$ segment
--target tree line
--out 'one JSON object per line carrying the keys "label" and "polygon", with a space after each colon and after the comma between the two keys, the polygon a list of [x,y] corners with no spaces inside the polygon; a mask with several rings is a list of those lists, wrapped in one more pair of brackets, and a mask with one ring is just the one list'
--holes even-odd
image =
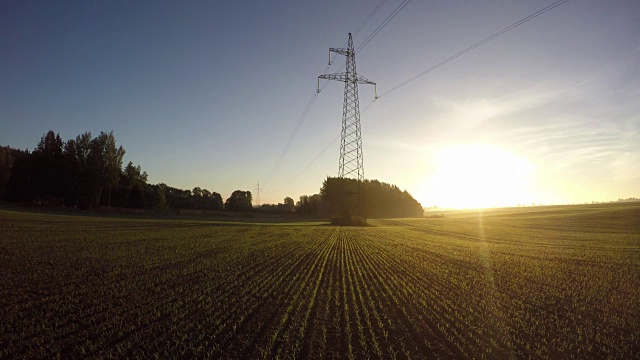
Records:
{"label": "tree line", "polygon": [[[177,209],[251,211],[300,214],[304,216],[332,217],[341,202],[340,178],[326,177],[318,194],[300,196],[298,203],[288,196],[280,204],[264,204],[254,208],[251,191],[235,190],[225,202],[219,193],[198,187],[191,190],[178,189],[164,184],[148,184],[148,173],[130,161],[123,168],[124,147],[117,146],[113,132],[102,132],[94,138],[89,131],[65,141],[52,130],[45,133],[32,151],[0,146],[0,199],[13,202],[74,207],[85,209],[103,206],[122,208],[145,209]],[[422,206],[406,191],[401,191],[397,186],[375,180],[364,180],[366,217],[374,218],[423,216]],[[342,181],[356,181],[351,178]]]}
{"label": "tree line", "polygon": [[284,201],[283,203],[273,204],[268,203],[257,205],[254,209],[259,212],[277,213],[284,214],[288,214],[293,213],[298,211],[296,207],[295,202],[292,197],[285,197]]}
{"label": "tree line", "polygon": [[0,199],[13,202],[67,206],[85,209],[102,206],[142,209],[162,209],[169,208],[182,209],[248,211],[252,206],[252,197],[250,191],[236,190],[224,203],[221,194],[197,187],[192,190],[183,190],[163,184],[148,184],[148,174],[141,167],[130,162],[123,168],[124,147],[117,146],[113,132],[102,132],[93,138],[90,131],[64,142],[60,136],[51,130],[43,135],[33,151],[16,149],[6,146],[0,146]]}
{"label": "tree line", "polygon": [[[406,190],[402,191],[397,186],[376,180],[364,180],[365,206],[365,212],[368,218],[417,217],[423,216],[423,206],[409,194]],[[352,179],[342,179],[335,177],[327,177],[324,181],[319,194],[301,196],[296,204],[296,211],[303,214],[316,215],[324,217],[330,217],[336,215],[337,210],[342,202],[349,201],[340,190],[340,181],[354,182],[358,180]]]}

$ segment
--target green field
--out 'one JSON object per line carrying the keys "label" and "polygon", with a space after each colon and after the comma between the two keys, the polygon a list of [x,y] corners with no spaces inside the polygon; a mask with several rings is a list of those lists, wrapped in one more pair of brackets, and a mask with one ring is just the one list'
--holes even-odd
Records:
{"label": "green field", "polygon": [[0,209],[0,358],[203,358],[499,358],[632,358],[640,355],[640,203],[524,208],[476,212],[446,213],[444,217],[417,219],[370,220],[370,228],[335,227],[320,223],[253,223],[79,216]]}

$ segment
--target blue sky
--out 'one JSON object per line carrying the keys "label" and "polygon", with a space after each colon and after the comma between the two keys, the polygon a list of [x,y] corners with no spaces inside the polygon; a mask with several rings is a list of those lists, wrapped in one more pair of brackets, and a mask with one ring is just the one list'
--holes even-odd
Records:
{"label": "blue sky", "polygon": [[[379,1],[265,2],[220,1],[216,2],[106,1],[51,2],[3,1],[0,6],[0,144],[32,149],[42,134],[52,128],[66,140],[86,131],[113,131],[126,150],[125,162],[132,161],[148,172],[150,181],[187,189],[197,186],[221,193],[226,198],[234,189],[251,190],[261,181],[261,202],[281,202],[283,197],[317,193],[324,177],[337,175],[339,147],[335,142],[308,169],[294,179],[340,132],[343,84],[331,83],[322,91],[278,168],[276,164],[326,65],[328,48],[343,46],[348,32],[354,32]],[[597,1],[571,0],[374,102],[362,115],[365,176],[393,183],[415,195],[422,204],[457,207],[532,203],[566,203],[640,196],[640,38],[640,2],[631,0]],[[358,73],[378,83],[379,94],[477,42],[553,2],[540,0],[432,1],[412,1],[357,55]],[[389,0],[354,38],[356,48],[401,2]],[[360,86],[361,110],[373,100],[373,88]],[[472,198],[479,193],[485,195],[467,204],[460,197]],[[327,71],[339,71],[340,58]],[[492,201],[508,193],[511,201]]]}

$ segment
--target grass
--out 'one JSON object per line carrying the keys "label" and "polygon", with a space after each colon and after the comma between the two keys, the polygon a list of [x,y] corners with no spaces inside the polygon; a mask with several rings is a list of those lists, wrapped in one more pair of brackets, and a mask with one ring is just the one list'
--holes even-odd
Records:
{"label": "grass", "polygon": [[502,209],[445,213],[443,218],[369,220],[369,227],[336,227],[317,222],[246,222],[163,218],[159,219],[83,216],[0,209],[0,358],[210,357],[243,358],[408,358],[631,358],[640,352],[640,203]]}

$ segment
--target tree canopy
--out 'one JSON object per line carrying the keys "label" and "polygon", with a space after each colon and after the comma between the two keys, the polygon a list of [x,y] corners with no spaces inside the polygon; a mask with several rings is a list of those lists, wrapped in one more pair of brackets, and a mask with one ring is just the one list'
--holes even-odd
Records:
{"label": "tree canopy", "polygon": [[236,190],[232,194],[225,202],[224,206],[225,210],[234,211],[244,211],[244,212],[252,210],[252,195],[250,191],[246,191]]}
{"label": "tree canopy", "polygon": [[[408,217],[423,216],[423,209],[420,203],[413,198],[406,190],[401,191],[397,186],[375,180],[364,180],[365,204],[365,212],[367,217],[372,218]],[[320,194],[323,200],[327,203],[334,213],[338,207],[341,201],[353,201],[353,197],[347,199],[340,191],[340,183],[341,179],[336,177],[327,177],[320,190]],[[341,181],[347,181],[354,182],[358,180],[345,178]]]}
{"label": "tree canopy", "polygon": [[[86,132],[66,141],[50,129],[40,139],[33,151],[16,149],[0,145],[0,199],[23,203],[74,206],[82,209],[102,206],[155,209],[167,209],[223,210],[245,212],[254,210],[252,204],[253,198],[250,191],[235,190],[224,203],[221,194],[197,186],[190,190],[183,190],[163,184],[148,184],[148,174],[130,160],[123,168],[124,147],[117,145],[113,132],[102,132],[94,138],[90,132]],[[422,216],[423,208],[407,191],[401,191],[397,186],[375,180],[364,180],[366,217],[405,217]],[[284,213],[295,213],[307,216],[329,217],[335,215],[335,209],[340,202],[345,200],[341,198],[339,178],[327,177],[323,183],[319,194],[300,196],[297,203],[289,196],[280,204],[263,204],[257,210]],[[351,178],[342,181],[356,181]]]}
{"label": "tree canopy", "polygon": [[197,187],[193,191],[177,189],[163,184],[149,184],[147,173],[131,161],[123,168],[124,147],[116,145],[116,140],[113,132],[102,132],[94,138],[90,132],[86,132],[66,141],[50,129],[40,139],[33,151],[16,149],[6,146],[0,146],[0,199],[21,203],[75,206],[81,209],[102,206],[134,208],[161,209],[165,208],[223,210],[223,203],[221,194]]}
{"label": "tree canopy", "polygon": [[276,213],[292,213],[297,210],[295,204],[294,200],[290,197],[285,197],[283,203],[273,204],[262,204],[256,208],[258,211]]}

